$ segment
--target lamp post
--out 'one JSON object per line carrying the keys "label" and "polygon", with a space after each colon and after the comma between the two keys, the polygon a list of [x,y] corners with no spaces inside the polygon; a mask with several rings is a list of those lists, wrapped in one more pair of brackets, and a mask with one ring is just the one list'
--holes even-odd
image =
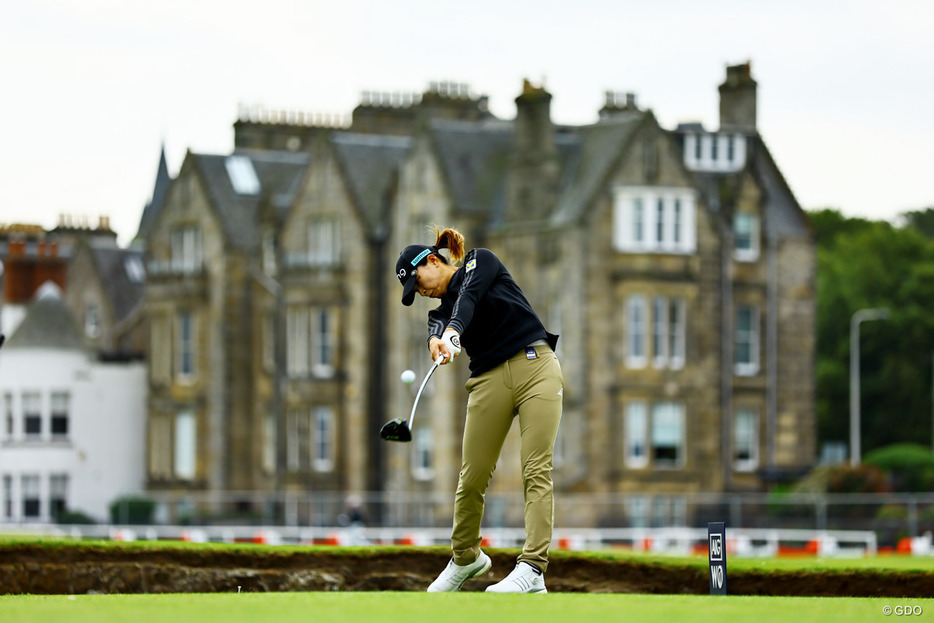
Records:
{"label": "lamp post", "polygon": [[861,424],[860,411],[860,373],[859,342],[859,326],[861,322],[887,318],[889,314],[888,308],[870,308],[856,311],[851,318],[850,355],[850,466],[859,466],[861,457],[861,445],[860,428]]}

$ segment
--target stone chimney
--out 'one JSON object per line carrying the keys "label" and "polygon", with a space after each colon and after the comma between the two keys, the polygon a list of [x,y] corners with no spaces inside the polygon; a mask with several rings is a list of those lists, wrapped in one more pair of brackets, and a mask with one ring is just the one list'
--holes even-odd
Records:
{"label": "stone chimney", "polygon": [[757,83],[751,76],[751,63],[747,62],[743,64],[726,67],[726,81],[719,86],[720,100],[720,131],[738,131],[753,134],[756,130],[757,104]]}
{"label": "stone chimney", "polygon": [[517,109],[515,125],[515,140],[511,159],[509,184],[507,194],[507,220],[511,221],[543,218],[553,207],[556,200],[559,174],[559,164],[554,125],[550,117],[550,106],[552,95],[543,87],[537,87],[524,80],[522,93],[515,99]]}

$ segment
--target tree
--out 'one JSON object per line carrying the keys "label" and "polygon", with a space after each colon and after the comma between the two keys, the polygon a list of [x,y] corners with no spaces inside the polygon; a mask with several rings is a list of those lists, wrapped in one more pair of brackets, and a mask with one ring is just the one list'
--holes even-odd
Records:
{"label": "tree", "polygon": [[860,333],[862,452],[901,441],[930,445],[932,437],[931,398],[932,356],[934,346],[934,242],[912,226],[896,227],[886,222],[844,218],[832,209],[811,214],[818,243],[817,311],[817,400],[819,441],[845,441],[849,439],[849,392],[850,320],[856,310],[872,307],[887,307],[890,311],[889,319],[862,324]]}

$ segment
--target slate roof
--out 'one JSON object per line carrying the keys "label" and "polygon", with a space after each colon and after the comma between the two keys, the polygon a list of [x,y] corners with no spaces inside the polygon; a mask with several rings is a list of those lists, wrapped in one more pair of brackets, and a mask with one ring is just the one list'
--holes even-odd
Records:
{"label": "slate roof", "polygon": [[144,293],[145,277],[141,282],[131,274],[128,266],[129,262],[136,262],[139,267],[144,267],[142,250],[133,248],[127,249],[112,247],[91,246],[90,250],[105,290],[107,296],[110,301],[116,323],[124,320],[142,301]]}
{"label": "slate roof", "polygon": [[355,204],[364,221],[367,234],[373,237],[379,238],[387,233],[386,193],[394,182],[395,174],[411,147],[412,141],[411,137],[374,135],[344,132],[333,132],[330,137],[331,143]]}
{"label": "slate roof", "polygon": [[[259,232],[256,225],[259,208],[263,201],[271,201],[282,214],[292,203],[299,189],[302,178],[311,161],[310,153],[303,152],[263,151],[257,150],[237,150],[231,156],[223,155],[191,154],[195,165],[202,177],[209,197],[217,212],[228,242],[234,248],[242,250],[253,250],[259,247]],[[240,194],[234,188],[227,169],[226,160],[232,156],[243,156],[250,160],[260,184],[259,192],[252,194]]]}
{"label": "slate roof", "polygon": [[157,174],[151,199],[144,208],[141,218],[136,238],[142,240],[146,238],[156,215],[160,212],[165,202],[167,191],[172,179],[168,172],[165,154],[165,150],[163,145],[157,170]]}
{"label": "slate roof", "polygon": [[514,137],[514,124],[507,121],[466,121],[436,120],[429,125],[433,147],[438,158],[456,211],[466,214],[501,213],[505,202],[505,184]]}
{"label": "slate roof", "polygon": [[43,348],[89,352],[79,327],[62,298],[60,289],[50,281],[39,288],[36,297],[29,306],[22,321],[5,343],[4,350],[37,348]]}
{"label": "slate roof", "polygon": [[597,193],[603,188],[607,176],[618,161],[630,138],[649,113],[635,112],[619,113],[596,124],[579,128],[577,132],[580,143],[575,157],[565,168],[565,178],[552,218],[552,224],[559,226],[572,223],[581,218]]}

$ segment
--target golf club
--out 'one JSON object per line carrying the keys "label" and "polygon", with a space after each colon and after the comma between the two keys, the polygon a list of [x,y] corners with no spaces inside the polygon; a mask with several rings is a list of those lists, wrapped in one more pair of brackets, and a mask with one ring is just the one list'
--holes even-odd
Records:
{"label": "golf club", "polygon": [[417,405],[423,390],[433,373],[444,360],[443,354],[436,359],[426,375],[416,395],[412,409],[408,421],[402,418],[393,419],[382,426],[380,433],[381,438],[390,441],[409,442],[412,438],[412,426]]}

